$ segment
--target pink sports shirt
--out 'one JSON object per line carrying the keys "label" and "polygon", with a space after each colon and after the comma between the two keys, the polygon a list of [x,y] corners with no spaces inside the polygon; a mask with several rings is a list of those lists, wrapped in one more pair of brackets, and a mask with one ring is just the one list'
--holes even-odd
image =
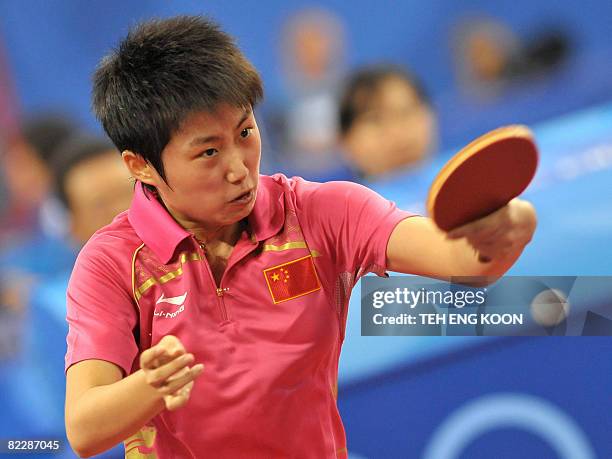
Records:
{"label": "pink sports shirt", "polygon": [[68,347],[65,368],[85,359],[99,359],[115,363],[127,375],[139,370],[139,354],[169,333],[177,337],[206,369],[196,382],[187,405],[173,412],[164,410],[135,435],[125,440],[126,457],[191,458],[341,458],[347,456],[345,433],[336,404],[338,364],[351,289],[362,275],[369,272],[385,275],[387,242],[395,226],[410,215],[365,187],[347,182],[312,183],[299,178],[289,179],[280,174],[260,177],[256,200],[248,225],[232,252],[219,286],[215,282],[203,251],[193,236],[177,224],[155,197],[138,182],[131,207],[91,238],[78,257],[67,292]]}

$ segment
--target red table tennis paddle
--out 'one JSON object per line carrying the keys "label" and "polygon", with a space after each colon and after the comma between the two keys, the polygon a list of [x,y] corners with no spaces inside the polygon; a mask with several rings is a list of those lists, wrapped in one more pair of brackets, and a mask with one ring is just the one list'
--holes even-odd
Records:
{"label": "red table tennis paddle", "polygon": [[532,180],[538,164],[538,153],[532,133],[525,125],[511,125],[494,130],[480,137],[465,147],[446,163],[431,185],[427,200],[427,211],[438,227],[444,231],[449,231],[494,212],[522,193]]}

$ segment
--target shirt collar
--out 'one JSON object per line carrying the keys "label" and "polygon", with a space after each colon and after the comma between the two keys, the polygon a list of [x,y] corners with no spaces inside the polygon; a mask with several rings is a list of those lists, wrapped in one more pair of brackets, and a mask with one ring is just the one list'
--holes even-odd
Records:
{"label": "shirt collar", "polygon": [[178,224],[161,204],[155,195],[145,188],[141,182],[136,182],[134,197],[128,213],[128,218],[139,237],[156,255],[166,265],[172,258],[178,244],[191,234]]}
{"label": "shirt collar", "polygon": [[250,227],[255,237],[258,242],[265,240],[277,234],[281,229],[284,224],[285,218],[283,192],[283,187],[279,182],[280,176],[270,176],[260,175],[255,205],[251,213],[248,218]]}
{"label": "shirt collar", "polygon": [[[178,245],[191,234],[177,223],[158,200],[156,196],[145,188],[141,182],[137,182],[133,199],[128,214],[129,221],[139,237],[156,255],[165,265],[171,260]],[[255,205],[248,218],[252,233],[258,242],[268,239],[279,232],[284,223],[284,210],[283,187],[275,178],[267,176],[260,176]]]}

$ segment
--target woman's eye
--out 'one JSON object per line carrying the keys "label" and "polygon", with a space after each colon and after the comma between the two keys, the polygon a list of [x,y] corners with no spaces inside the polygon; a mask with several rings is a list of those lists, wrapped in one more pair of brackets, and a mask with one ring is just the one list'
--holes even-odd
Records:
{"label": "woman's eye", "polygon": [[216,155],[217,151],[216,149],[208,149],[203,152],[202,151],[202,156],[207,157],[211,157]]}
{"label": "woman's eye", "polygon": [[246,128],[241,131],[240,135],[242,138],[246,138],[250,136],[253,130],[253,128]]}

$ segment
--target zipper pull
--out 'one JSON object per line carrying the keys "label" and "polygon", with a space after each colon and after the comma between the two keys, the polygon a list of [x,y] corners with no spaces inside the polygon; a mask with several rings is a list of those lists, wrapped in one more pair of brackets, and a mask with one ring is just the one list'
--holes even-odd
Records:
{"label": "zipper pull", "polygon": [[216,291],[217,296],[219,297],[223,297],[225,292],[229,291],[229,288],[217,288]]}
{"label": "zipper pull", "polygon": [[192,235],[196,242],[204,253],[206,253],[206,247],[205,243],[200,240],[195,234],[192,234]]}

